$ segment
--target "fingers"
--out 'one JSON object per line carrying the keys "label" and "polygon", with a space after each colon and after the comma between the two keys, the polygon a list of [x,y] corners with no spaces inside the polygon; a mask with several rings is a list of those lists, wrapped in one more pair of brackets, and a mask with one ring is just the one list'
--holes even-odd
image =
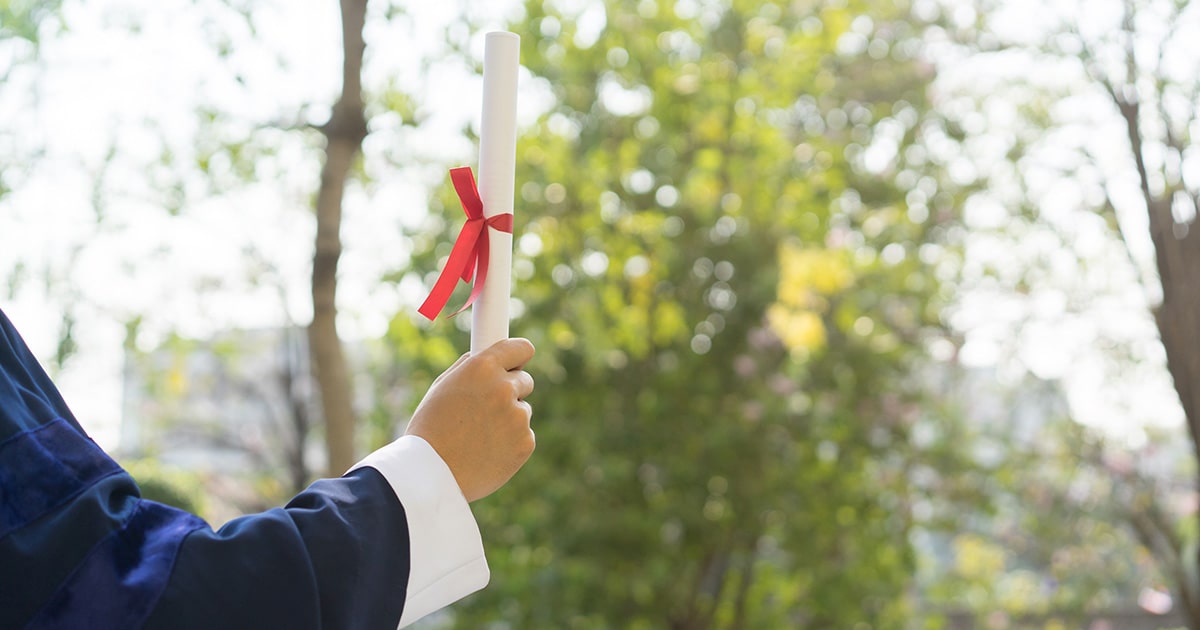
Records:
{"label": "fingers", "polygon": [[519,370],[534,356],[535,348],[529,340],[521,338],[514,338],[500,341],[480,353],[481,357],[487,356],[497,361],[506,371]]}
{"label": "fingers", "polygon": [[525,449],[522,453],[523,457],[522,465],[530,457],[536,448],[536,434],[531,428],[527,434],[527,438],[524,444]]}
{"label": "fingers", "polygon": [[517,400],[522,401],[532,393],[534,389],[534,379],[528,372],[522,371],[515,371],[511,372]]}

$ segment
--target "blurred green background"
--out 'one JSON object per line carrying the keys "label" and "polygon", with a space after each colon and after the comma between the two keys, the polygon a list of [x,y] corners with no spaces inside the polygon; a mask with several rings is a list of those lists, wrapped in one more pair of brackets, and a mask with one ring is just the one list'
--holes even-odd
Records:
{"label": "blurred green background", "polygon": [[[147,497],[195,510],[213,523],[278,504],[316,477],[346,468],[341,454],[325,449],[329,386],[350,400],[347,446],[357,458],[395,438],[430,381],[467,348],[466,317],[427,323],[414,313],[462,223],[445,168],[475,161],[482,34],[498,27],[522,36],[512,334],[534,341],[536,456],[506,488],[473,506],[487,546],[493,584],[421,625],[428,628],[1200,628],[1194,431],[1200,372],[1200,237],[1191,231],[1200,202],[1200,156],[1190,140],[1198,128],[1200,10],[1185,2],[597,0],[479,3],[327,2],[208,0],[0,3],[0,265],[3,305],[62,384],[82,423],[131,469]],[[349,374],[336,380],[312,370],[310,277],[318,216],[341,230],[337,324]],[[341,20],[358,16],[367,49],[362,67],[342,67]],[[337,145],[352,151],[344,173],[335,173]]]}

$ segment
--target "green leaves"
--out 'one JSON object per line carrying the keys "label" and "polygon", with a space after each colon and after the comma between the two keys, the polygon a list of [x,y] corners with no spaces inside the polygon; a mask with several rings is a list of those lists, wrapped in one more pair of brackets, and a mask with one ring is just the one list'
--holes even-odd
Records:
{"label": "green leaves", "polygon": [[40,42],[42,28],[53,24],[59,13],[61,6],[61,0],[0,0],[0,42],[12,38],[24,40],[35,46]]}
{"label": "green leaves", "polygon": [[[516,295],[524,306],[512,333],[532,338],[540,350],[530,368],[541,382],[533,398],[539,453],[503,492],[473,507],[482,525],[497,583],[455,611],[455,624],[468,629],[501,620],[516,627],[851,627],[858,622],[901,628],[915,556],[909,544],[907,409],[920,392],[906,373],[924,354],[916,340],[938,334],[938,280],[915,252],[937,238],[937,220],[909,212],[897,171],[925,118],[925,76],[908,61],[838,53],[837,40],[866,11],[882,38],[912,29],[884,28],[907,18],[889,7],[807,7],[767,3],[605,2],[604,23],[594,40],[577,35],[593,25],[562,2],[527,2],[525,19],[510,28],[522,35],[524,65],[551,84],[558,101],[518,140],[518,239]],[[435,241],[415,239],[414,268],[436,269]],[[868,165],[860,156],[878,140],[893,148]],[[809,343],[793,318],[805,316],[821,343]]]}

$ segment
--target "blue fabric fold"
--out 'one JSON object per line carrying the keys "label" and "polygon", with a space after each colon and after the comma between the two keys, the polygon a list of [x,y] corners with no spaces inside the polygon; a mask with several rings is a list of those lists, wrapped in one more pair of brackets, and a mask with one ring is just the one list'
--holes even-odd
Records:
{"label": "blue fabric fold", "polygon": [[191,532],[206,525],[201,519],[185,512],[149,501],[138,500],[131,517],[122,528],[112,533],[97,545],[30,623],[29,628],[66,630],[82,628],[132,628],[142,626],[165,588],[182,541]]}
{"label": "blue fabric fold", "polygon": [[117,463],[101,453],[87,437],[80,434],[63,419],[59,418],[37,428],[17,434],[0,444],[0,539],[36,519],[65,504],[106,477],[123,472]]}
{"label": "blue fabric fold", "polygon": [[0,628],[126,628],[142,626],[166,587],[181,544],[188,533],[205,526],[201,519],[176,509],[140,499],[136,483],[79,426],[58,391],[4,313],[0,311]]}

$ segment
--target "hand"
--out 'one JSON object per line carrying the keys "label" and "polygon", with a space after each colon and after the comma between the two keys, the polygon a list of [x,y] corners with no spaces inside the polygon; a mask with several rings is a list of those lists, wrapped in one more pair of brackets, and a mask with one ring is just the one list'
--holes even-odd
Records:
{"label": "hand", "polygon": [[534,346],[527,339],[508,339],[499,342],[475,355],[464,355],[436,379],[415,411],[406,431],[427,441],[447,464],[468,501],[474,501],[490,494],[506,483],[529,458],[535,448],[535,437],[530,425],[532,408],[524,399],[534,390],[533,377],[522,369],[534,354]]}

